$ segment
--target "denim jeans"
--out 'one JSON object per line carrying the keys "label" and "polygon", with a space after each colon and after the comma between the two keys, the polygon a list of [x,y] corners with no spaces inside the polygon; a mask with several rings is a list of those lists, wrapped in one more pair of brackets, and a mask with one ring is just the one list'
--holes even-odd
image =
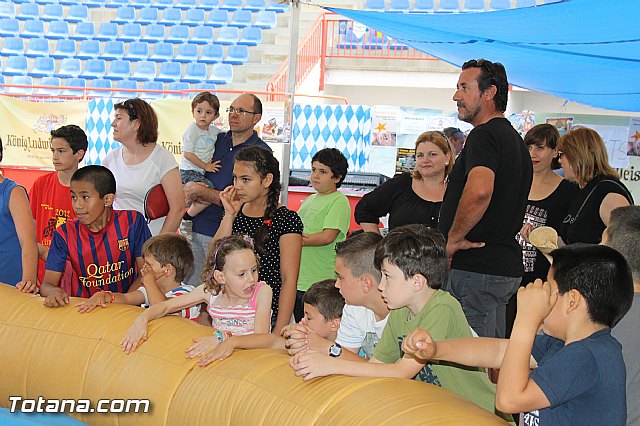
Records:
{"label": "denim jeans", "polygon": [[447,282],[443,289],[451,293],[460,303],[470,326],[482,337],[491,337],[504,338],[506,327],[506,306],[511,296],[516,292],[522,277],[509,277],[490,275],[453,269],[449,271]]}
{"label": "denim jeans", "polygon": [[213,237],[193,232],[192,235],[192,240],[190,243],[194,257],[194,263],[192,271],[185,277],[184,282],[189,285],[196,287],[201,284],[201,276],[204,266],[206,258],[208,252],[209,244]]}

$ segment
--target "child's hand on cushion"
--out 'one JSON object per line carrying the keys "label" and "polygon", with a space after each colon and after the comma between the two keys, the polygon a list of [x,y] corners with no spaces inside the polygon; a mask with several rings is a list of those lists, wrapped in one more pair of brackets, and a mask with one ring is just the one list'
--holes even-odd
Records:
{"label": "child's hand on cushion", "polygon": [[133,351],[135,351],[140,342],[147,340],[147,320],[141,317],[137,317],[134,322],[126,333],[121,342],[121,346],[124,352],[128,354]]}
{"label": "child's hand on cushion", "polygon": [[200,357],[204,355],[208,352],[215,348],[220,343],[217,337],[215,335],[199,338],[194,338],[193,341],[196,342],[186,349],[185,350],[187,358],[191,358]]}
{"label": "child's hand on cushion", "polygon": [[198,364],[199,366],[203,367],[207,365],[216,360],[222,361],[231,355],[235,351],[235,346],[230,338],[218,344],[212,351],[211,351],[202,356]]}
{"label": "child's hand on cushion", "polygon": [[57,288],[54,293],[48,296],[44,299],[43,304],[46,307],[51,307],[53,308],[66,306],[69,302],[69,298],[68,294],[61,289]]}
{"label": "child's hand on cushion", "polygon": [[111,297],[108,293],[100,291],[96,293],[89,298],[83,301],[76,305],[77,310],[81,313],[90,312],[98,306],[106,308],[107,304],[111,302]]}
{"label": "child's hand on cushion", "polygon": [[38,289],[37,283],[36,281],[26,280],[22,280],[16,284],[16,288],[24,293],[37,293]]}
{"label": "child's hand on cushion", "polygon": [[304,381],[317,377],[327,376],[335,373],[332,368],[333,363],[337,360],[321,353],[317,352],[307,351],[290,358],[289,364],[294,370],[296,376],[302,377]]}

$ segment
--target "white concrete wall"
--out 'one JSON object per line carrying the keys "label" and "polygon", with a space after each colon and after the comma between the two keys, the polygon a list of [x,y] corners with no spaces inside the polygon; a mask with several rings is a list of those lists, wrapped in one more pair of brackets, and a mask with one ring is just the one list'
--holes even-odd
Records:
{"label": "white concrete wall", "polygon": [[[326,73],[324,94],[344,96],[348,99],[350,104],[377,105],[393,105],[413,107],[422,107],[446,110],[455,110],[455,105],[452,99],[458,77],[457,73],[378,71],[349,70],[341,69],[328,69]],[[590,107],[541,93],[515,88],[509,94],[507,114],[528,110],[536,112],[628,116],[636,116],[640,114],[607,110]],[[305,86],[305,93],[312,93],[313,85]],[[318,77],[314,75],[315,83]]]}

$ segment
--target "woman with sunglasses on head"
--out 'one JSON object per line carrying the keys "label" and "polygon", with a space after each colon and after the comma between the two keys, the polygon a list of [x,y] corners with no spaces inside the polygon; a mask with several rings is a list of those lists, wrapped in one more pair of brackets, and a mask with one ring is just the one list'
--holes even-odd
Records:
{"label": "woman with sunglasses on head", "polygon": [[568,212],[558,233],[566,244],[580,243],[600,243],[602,234],[608,224],[611,211],[616,208],[633,204],[633,199],[628,189],[620,182],[618,173],[609,164],[605,143],[598,133],[591,129],[582,127],[576,128],[562,135],[558,141],[559,162],[563,166],[565,179],[578,183],[579,189],[571,204]]}
{"label": "woman with sunglasses on head", "polygon": [[355,208],[354,216],[357,223],[361,225],[363,230],[367,232],[379,232],[378,225],[379,218],[389,214],[389,229],[408,224],[422,224],[437,229],[440,209],[445,191],[445,179],[453,167],[455,160],[455,154],[449,142],[441,132],[435,131],[428,131],[420,135],[416,141],[415,147],[416,165],[413,173],[400,173],[363,197]]}
{"label": "woman with sunglasses on head", "polygon": [[123,146],[110,152],[102,164],[110,169],[116,178],[117,186],[116,198],[113,207],[117,210],[136,210],[144,213],[144,199],[148,190],[161,183],[169,204],[169,212],[166,217],[152,221],[149,226],[153,235],[176,232],[185,210],[185,202],[177,163],[173,155],[165,148],[157,143],[158,135],[158,119],[152,107],[142,99],[136,98],[127,100],[114,106],[115,116],[112,122],[114,140],[120,142]]}

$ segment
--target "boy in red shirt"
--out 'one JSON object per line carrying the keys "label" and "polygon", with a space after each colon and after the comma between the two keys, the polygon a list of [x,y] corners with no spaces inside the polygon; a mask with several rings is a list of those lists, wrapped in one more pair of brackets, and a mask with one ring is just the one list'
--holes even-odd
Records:
{"label": "boy in red shirt", "polygon": [[[53,235],[56,229],[63,224],[75,218],[72,206],[69,186],[72,174],[76,171],[86,152],[88,145],[87,136],[81,128],[75,125],[66,125],[51,131],[51,143],[52,161],[55,171],[39,177],[34,183],[29,193],[29,197],[32,213],[36,226],[36,234],[38,245],[38,282],[42,283],[44,276],[44,267]],[[61,287],[64,289],[68,288],[73,276],[71,269],[67,267],[61,281]]]}

